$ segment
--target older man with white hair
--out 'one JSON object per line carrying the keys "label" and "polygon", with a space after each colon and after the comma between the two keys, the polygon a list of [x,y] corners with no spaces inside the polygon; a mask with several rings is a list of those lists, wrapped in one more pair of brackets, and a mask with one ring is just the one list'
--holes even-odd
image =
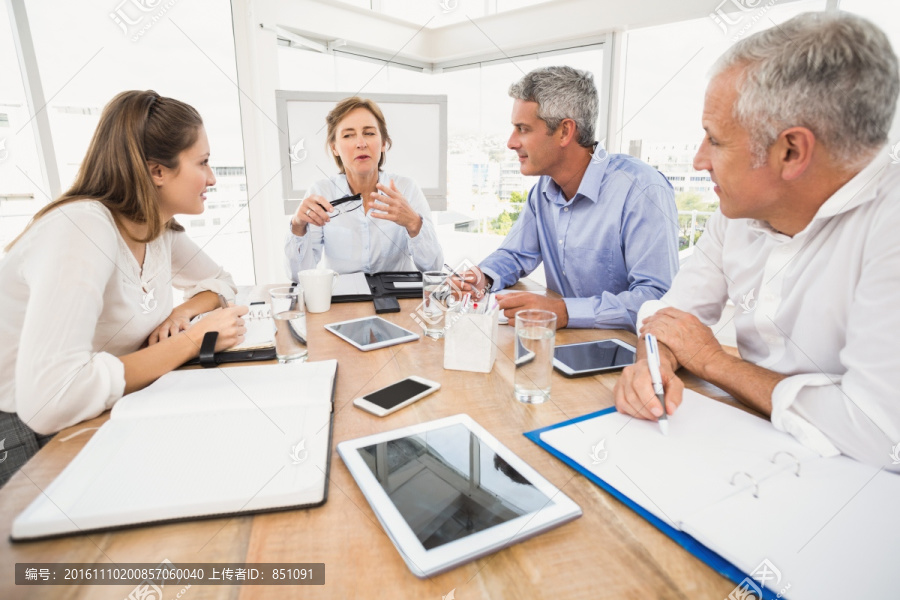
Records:
{"label": "older man with white hair", "polygon": [[[807,13],[737,43],[717,62],[706,96],[702,122],[706,135],[693,166],[710,172],[721,208],[710,220],[693,256],[661,300],[645,303],[639,312],[638,331],[659,338],[667,413],[676,413],[684,389],[675,371],[680,367],[722,388],[747,405],[771,417],[772,423],[824,456],[843,453],[861,461],[900,470],[891,458],[900,439],[900,405],[897,382],[900,371],[900,166],[891,164],[887,142],[900,88],[897,59],[883,31],[865,19],[841,13]],[[664,410],[654,395],[645,358],[624,371],[615,391],[618,411],[649,419],[658,418]],[[740,358],[724,352],[708,326],[717,323],[728,298],[736,305],[734,321]]]}

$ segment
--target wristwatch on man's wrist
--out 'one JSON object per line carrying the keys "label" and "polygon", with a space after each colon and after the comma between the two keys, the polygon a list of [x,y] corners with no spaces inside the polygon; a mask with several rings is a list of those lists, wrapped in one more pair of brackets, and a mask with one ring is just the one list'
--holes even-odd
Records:
{"label": "wristwatch on man's wrist", "polygon": [[483,294],[489,294],[491,291],[493,285],[493,281],[491,277],[483,273],[482,273],[484,277],[485,281],[485,286],[483,290]]}

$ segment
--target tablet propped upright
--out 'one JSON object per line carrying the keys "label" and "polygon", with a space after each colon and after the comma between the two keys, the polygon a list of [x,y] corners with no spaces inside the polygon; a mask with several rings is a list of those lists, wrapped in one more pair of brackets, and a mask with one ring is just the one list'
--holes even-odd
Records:
{"label": "tablet propped upright", "polygon": [[340,443],[338,451],[385,530],[413,574],[421,578],[428,577],[496,551],[579,517],[583,512],[574,502],[503,445],[467,415],[461,414],[450,417]]}

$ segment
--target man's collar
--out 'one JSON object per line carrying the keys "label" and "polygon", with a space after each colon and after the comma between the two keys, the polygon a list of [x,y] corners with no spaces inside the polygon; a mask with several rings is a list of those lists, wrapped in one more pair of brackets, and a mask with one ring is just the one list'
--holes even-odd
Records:
{"label": "man's collar", "polygon": [[[601,182],[605,174],[609,159],[609,154],[599,142],[595,142],[593,154],[583,175],[577,191],[572,200],[578,197],[584,197],[595,203],[599,200]],[[546,199],[559,204],[565,204],[566,201],[560,187],[555,181],[548,177],[543,192]]]}
{"label": "man's collar", "polygon": [[853,209],[874,199],[878,189],[878,183],[885,170],[890,168],[890,162],[889,150],[886,146],[879,149],[872,160],[858,173],[834,193],[819,209],[813,219],[814,220],[831,217]]}

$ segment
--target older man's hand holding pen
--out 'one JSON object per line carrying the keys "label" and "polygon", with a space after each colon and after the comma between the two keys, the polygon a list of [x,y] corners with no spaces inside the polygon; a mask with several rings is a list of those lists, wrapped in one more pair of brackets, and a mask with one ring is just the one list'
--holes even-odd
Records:
{"label": "older man's hand holding pen", "polygon": [[677,364],[670,350],[663,345],[658,345],[659,373],[664,392],[665,410],[657,396],[652,376],[646,344],[644,340],[637,347],[637,359],[635,363],[625,368],[615,386],[614,393],[616,409],[621,413],[649,420],[659,420],[664,415],[673,415],[682,402],[684,383],[673,373]]}

